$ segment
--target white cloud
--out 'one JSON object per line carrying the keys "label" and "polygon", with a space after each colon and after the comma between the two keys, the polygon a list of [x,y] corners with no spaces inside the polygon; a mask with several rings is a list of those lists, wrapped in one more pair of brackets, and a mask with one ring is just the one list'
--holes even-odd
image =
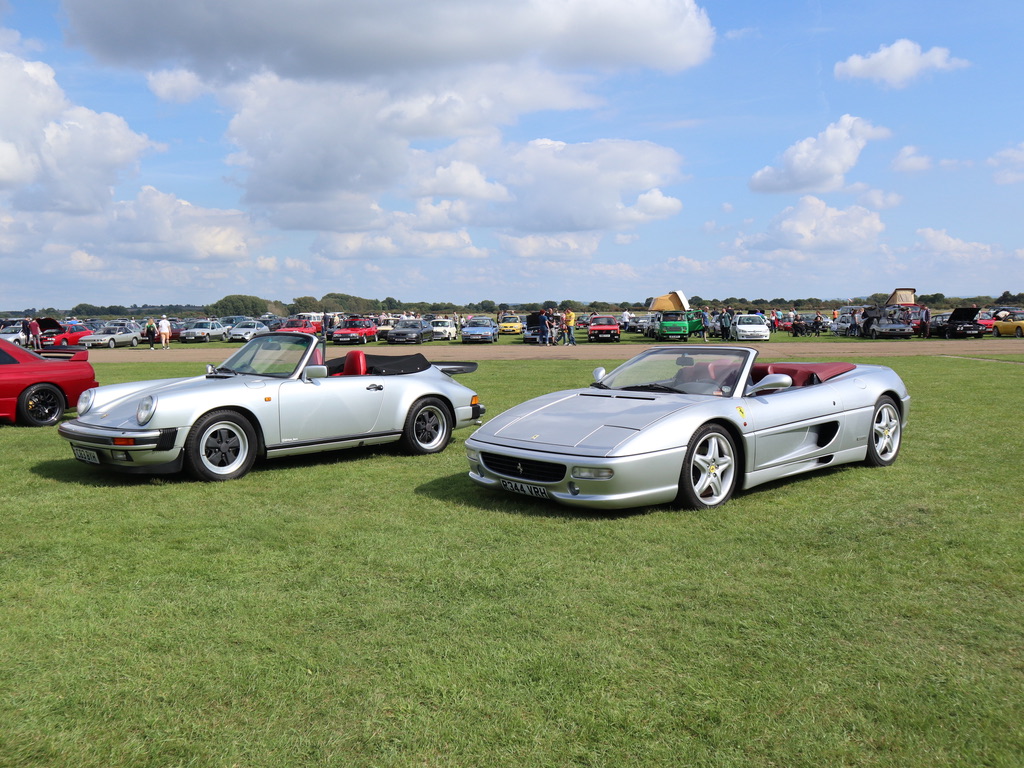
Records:
{"label": "white cloud", "polygon": [[945,229],[922,228],[917,230],[917,234],[922,240],[914,245],[915,249],[944,262],[949,262],[969,266],[979,266],[992,261],[996,254],[995,250],[992,245],[978,242],[970,242],[950,236]]}
{"label": "white cloud", "polygon": [[183,69],[173,69],[171,70],[162,70],[147,74],[147,80],[150,90],[159,98],[165,101],[180,103],[189,103],[212,90],[193,72]]}
{"label": "white cloud", "polygon": [[40,62],[29,62],[7,53],[0,53],[0,102],[5,106],[0,112],[0,191],[9,191],[11,204],[17,210],[62,211],[72,214],[94,213],[110,205],[113,199],[112,188],[125,174],[133,172],[143,153],[155,146],[146,137],[131,130],[122,117],[108,113],[99,113],[70,103],[57,83],[52,68]]}
{"label": "white cloud", "polygon": [[881,210],[894,208],[899,206],[903,202],[903,197],[897,193],[893,192],[887,192],[877,189],[864,189],[859,194],[857,200],[859,204],[867,208],[875,210]]}
{"label": "white cloud", "polygon": [[897,155],[892,162],[891,166],[895,171],[902,172],[918,172],[928,170],[932,168],[933,164],[932,158],[918,154],[918,148],[914,146],[909,145],[900,149]]}
{"label": "white cloud", "polygon": [[506,202],[511,199],[508,190],[500,183],[488,182],[478,167],[468,162],[457,160],[446,166],[436,168],[433,179],[424,179],[418,191],[420,195],[451,197],[463,197],[477,200]]}
{"label": "white cloud", "polygon": [[1014,147],[999,151],[986,161],[989,166],[995,168],[994,179],[998,184],[1010,184],[1024,181],[1024,142]]}
{"label": "white cloud", "polygon": [[783,154],[779,167],[767,166],[756,172],[750,180],[749,187],[756,192],[795,192],[814,191],[821,192],[841,189],[845,182],[845,174],[855,166],[861,153],[869,140],[889,138],[889,129],[874,126],[867,120],[846,114],[815,137],[808,137],[789,147]]}
{"label": "white cloud", "polygon": [[879,236],[885,228],[878,214],[861,206],[851,206],[845,209],[832,208],[819,198],[812,196],[803,196],[795,206],[785,208],[773,221],[767,232],[751,236],[742,236],[736,244],[744,249],[772,251],[785,250],[801,260],[809,255],[831,253],[837,254],[862,253],[869,251],[875,247]]}
{"label": "white cloud", "polygon": [[919,44],[907,39],[901,39],[889,46],[882,45],[878,51],[867,56],[853,55],[843,62],[838,62],[834,67],[834,73],[837,78],[862,78],[884,83],[890,87],[899,89],[904,87],[923,73],[929,71],[950,71],[969,66],[969,61],[950,57],[950,52],[947,48],[934,47],[924,53]]}
{"label": "white cloud", "polygon": [[231,80],[267,70],[293,78],[345,78],[484,65],[500,61],[537,59],[544,65],[595,68],[643,66],[673,73],[699,64],[709,58],[715,35],[706,13],[692,0],[633,0],[627,4],[614,0],[432,0],[381,0],[369,3],[356,0],[317,0],[301,3],[281,3],[274,0],[192,0],[97,3],[92,0],[65,0],[63,7],[80,42],[100,59],[150,70],[171,59],[208,80]]}
{"label": "white cloud", "polygon": [[531,235],[519,237],[509,236],[502,236],[501,239],[506,250],[514,257],[526,259],[571,259],[591,256],[596,251],[601,239],[600,235],[591,233],[555,233],[547,235]]}

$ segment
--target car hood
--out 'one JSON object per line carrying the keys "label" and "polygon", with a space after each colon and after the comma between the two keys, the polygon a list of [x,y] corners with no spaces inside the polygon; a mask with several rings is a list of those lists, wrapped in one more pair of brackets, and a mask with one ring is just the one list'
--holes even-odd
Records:
{"label": "car hood", "polygon": [[980,312],[980,308],[972,308],[963,307],[953,309],[949,317],[949,322],[974,322]]}
{"label": "car hood", "polygon": [[226,391],[241,388],[264,388],[269,381],[262,377],[244,375],[221,378],[201,375],[195,377],[146,381],[104,386],[97,389],[96,402],[88,413],[78,419],[82,423],[112,428],[140,428],[135,419],[138,403],[143,397],[151,395],[159,399],[157,417],[147,428],[155,427],[161,414],[172,412],[190,412],[193,408],[206,406],[219,401],[224,403],[237,401],[237,396],[224,395]]}
{"label": "car hood", "polygon": [[495,417],[474,434],[475,438],[488,442],[497,442],[534,448],[570,449],[594,455],[605,455],[643,430],[670,415],[708,401],[706,397],[680,395],[662,396],[629,392],[604,392],[592,389],[554,393],[526,402]]}

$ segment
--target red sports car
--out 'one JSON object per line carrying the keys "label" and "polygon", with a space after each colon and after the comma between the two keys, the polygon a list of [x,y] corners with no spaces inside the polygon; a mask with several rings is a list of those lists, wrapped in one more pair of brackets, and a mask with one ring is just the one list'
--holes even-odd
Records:
{"label": "red sports car", "polygon": [[94,331],[81,324],[60,324],[50,318],[44,318],[39,321],[41,328],[41,338],[43,346],[62,346],[77,345],[79,340],[85,336],[89,335]]}
{"label": "red sports car", "polygon": [[30,426],[50,426],[56,424],[68,408],[74,408],[80,395],[86,390],[98,386],[93,368],[88,361],[88,350],[66,350],[52,349],[37,353],[0,339],[0,419]]}

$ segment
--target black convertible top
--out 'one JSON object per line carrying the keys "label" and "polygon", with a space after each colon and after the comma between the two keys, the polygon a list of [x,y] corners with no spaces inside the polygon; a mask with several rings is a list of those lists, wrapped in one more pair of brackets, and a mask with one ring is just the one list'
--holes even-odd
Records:
{"label": "black convertible top", "polygon": [[420,353],[400,356],[366,354],[366,358],[368,373],[372,375],[391,375],[415,373],[427,370],[431,367],[431,363]]}
{"label": "black convertible top", "polygon": [[418,353],[401,356],[366,354],[359,350],[352,350],[345,356],[329,361],[327,365],[329,374],[333,375],[340,374],[344,369],[348,355],[359,354],[365,356],[367,375],[396,375],[416,373],[429,369],[432,365],[423,355]]}

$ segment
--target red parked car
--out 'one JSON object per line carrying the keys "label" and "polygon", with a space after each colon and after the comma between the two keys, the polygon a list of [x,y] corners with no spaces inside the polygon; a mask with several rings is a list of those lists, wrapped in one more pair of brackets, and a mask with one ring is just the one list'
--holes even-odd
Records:
{"label": "red parked car", "polygon": [[307,319],[299,318],[293,318],[286,321],[279,329],[280,331],[299,332],[314,334],[318,334],[319,330],[313,322]]}
{"label": "red parked car", "polygon": [[54,348],[37,353],[0,339],[0,419],[29,426],[52,426],[60,420],[66,410],[75,407],[79,397],[85,390],[98,386],[93,368],[88,361],[88,350],[62,350]]}
{"label": "red parked car", "polygon": [[376,342],[378,338],[377,327],[373,320],[366,318],[350,318],[343,321],[334,330],[331,337],[335,344],[352,343],[366,344],[371,341]]}
{"label": "red parked car", "polygon": [[[60,324],[50,318],[43,318],[39,320],[41,328],[41,338],[43,346],[70,346],[77,345],[80,339],[92,333],[91,329],[82,324]],[[45,321],[47,325],[43,325]]]}

